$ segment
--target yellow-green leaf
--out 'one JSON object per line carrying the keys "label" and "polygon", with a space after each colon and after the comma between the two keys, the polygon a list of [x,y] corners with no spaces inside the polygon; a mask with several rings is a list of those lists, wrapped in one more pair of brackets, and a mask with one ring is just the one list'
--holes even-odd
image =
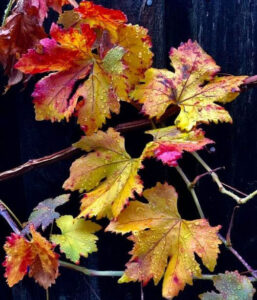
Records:
{"label": "yellow-green leaf", "polygon": [[97,224],[90,221],[86,221],[83,219],[73,219],[73,217],[69,215],[65,215],[56,220],[57,225],[61,230],[62,234],[55,234],[51,235],[51,241],[56,244],[60,244],[60,249],[64,252],[67,258],[76,263],[78,263],[81,256],[88,257],[88,254],[97,251],[96,242],[98,239],[96,235],[94,235],[95,232],[100,230],[101,226]]}

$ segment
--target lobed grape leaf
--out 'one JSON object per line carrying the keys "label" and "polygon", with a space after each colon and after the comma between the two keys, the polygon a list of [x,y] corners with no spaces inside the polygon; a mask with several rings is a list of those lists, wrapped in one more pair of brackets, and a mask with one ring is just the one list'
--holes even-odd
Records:
{"label": "lobed grape leaf", "polygon": [[36,230],[39,226],[42,226],[43,231],[47,227],[56,219],[60,217],[59,213],[55,211],[55,208],[65,203],[69,200],[70,194],[63,194],[53,199],[51,198],[45,200],[41,202],[34,208],[32,213],[30,214],[27,225],[25,227],[22,231],[23,235],[29,233],[30,227],[32,224]]}
{"label": "lobed grape leaf", "polygon": [[65,182],[63,187],[72,191],[77,190],[81,192],[85,190],[87,191],[82,200],[81,211],[79,217],[86,216],[90,217],[95,216],[99,218],[107,216],[108,218],[117,217],[123,208],[128,202],[128,198],[134,198],[134,192],[141,193],[143,189],[142,181],[137,173],[142,166],[141,162],[142,158],[138,158],[134,159],[129,156],[125,149],[124,140],[114,129],[109,128],[107,132],[99,131],[91,136],[84,137],[78,142],[74,146],[82,149],[88,152],[93,151],[86,156],[78,159],[72,164],[70,171],[70,176]]}
{"label": "lobed grape leaf", "polygon": [[170,185],[157,183],[155,187],[145,190],[143,196],[148,200],[148,204],[137,201],[132,201],[128,207],[113,221],[109,225],[105,230],[123,234],[129,232],[134,233],[128,238],[134,242],[134,246],[131,252],[132,256],[126,267],[124,275],[120,278],[119,282],[140,281],[145,285],[152,277],[156,285],[164,275],[163,289],[162,290],[163,297],[170,299],[177,295],[184,287],[186,283],[192,284],[193,276],[201,276],[201,270],[199,265],[195,259],[195,253],[199,256],[206,267],[211,271],[214,269],[219,251],[218,245],[222,242],[218,238],[217,233],[221,226],[211,227],[206,219],[201,219],[189,221],[181,219],[177,209],[177,195],[174,188]]}
{"label": "lobed grape leaf", "polygon": [[146,131],[146,133],[153,135],[153,141],[148,143],[145,148],[142,156],[147,157],[151,157],[153,156],[160,160],[165,164],[172,166],[177,166],[177,160],[182,157],[183,151],[192,152],[202,149],[206,144],[215,143],[211,140],[204,137],[204,132],[200,129],[195,129],[188,132],[182,132],[175,126],[164,127],[164,128]]}
{"label": "lobed grape leaf", "polygon": [[[102,21],[96,27],[90,28],[87,22],[82,19],[78,26],[63,30],[53,23],[50,31],[51,39],[42,39],[37,49],[31,50],[20,59],[16,65],[17,69],[27,74],[33,74],[47,72],[54,72],[37,82],[33,95],[37,120],[61,121],[64,117],[68,120],[73,113],[78,116],[78,122],[87,134],[91,134],[97,131],[111,116],[111,112],[119,114],[120,100],[129,101],[128,94],[143,76],[144,72],[152,64],[151,42],[146,29],[137,25],[125,24],[115,27],[117,37],[111,40],[109,31],[105,30],[100,35],[98,28]],[[95,12],[94,19],[98,18]],[[76,85],[79,80],[80,84]]]}
{"label": "lobed grape leaf", "polygon": [[64,252],[67,258],[76,263],[79,263],[80,256],[88,257],[88,254],[97,251],[96,242],[99,239],[93,233],[101,229],[101,226],[97,224],[90,221],[86,221],[83,219],[73,219],[73,217],[69,215],[65,215],[56,220],[57,225],[61,230],[62,234],[55,234],[51,235],[51,241],[56,244],[60,244],[60,249]]}
{"label": "lobed grape leaf", "polygon": [[213,281],[216,288],[220,293],[213,292],[207,292],[203,294],[199,295],[200,299],[205,300],[252,300],[255,293],[255,290],[252,285],[249,279],[245,276],[241,276],[237,271],[231,272],[226,271],[226,274],[219,274],[214,277]]}
{"label": "lobed grape leaf", "polygon": [[164,113],[169,105],[176,105],[180,107],[180,112],[175,121],[175,125],[183,130],[189,131],[199,123],[219,122],[232,122],[230,115],[222,106],[216,104],[215,102],[227,103],[233,100],[239,95],[240,88],[247,76],[226,76],[218,77],[217,74],[221,69],[210,56],[204,52],[198,44],[190,40],[186,43],[180,45],[178,49],[171,48],[170,53],[171,65],[175,71],[171,72],[167,70],[160,70],[152,68],[148,69],[145,74],[145,78],[142,82],[135,90],[131,92],[131,96],[143,104],[142,111],[152,118],[155,117],[160,118]]}
{"label": "lobed grape leaf", "polygon": [[6,258],[3,264],[6,269],[5,276],[7,278],[7,282],[10,287],[22,280],[29,268],[29,276],[34,278],[36,282],[37,282],[46,289],[54,283],[58,275],[58,255],[52,251],[53,245],[44,238],[31,226],[30,229],[32,236],[32,240],[29,242],[22,236],[13,233],[10,237],[7,237],[7,241],[4,246],[4,250],[6,251]]}

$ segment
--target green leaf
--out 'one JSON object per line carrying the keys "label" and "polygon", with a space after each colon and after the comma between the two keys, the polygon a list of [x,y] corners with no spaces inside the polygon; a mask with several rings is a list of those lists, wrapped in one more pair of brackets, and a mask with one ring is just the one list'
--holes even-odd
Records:
{"label": "green leaf", "polygon": [[199,295],[201,300],[249,300],[253,299],[253,297],[255,290],[252,285],[249,279],[245,276],[241,276],[237,271],[233,272],[228,272],[228,271],[224,274],[220,274],[214,277],[213,281],[215,287],[220,293],[213,292],[209,292]]}
{"label": "green leaf", "polygon": [[65,215],[56,220],[57,225],[61,230],[62,234],[56,235],[51,235],[51,241],[56,244],[59,244],[62,252],[64,252],[67,258],[76,263],[78,263],[81,256],[88,257],[88,254],[97,251],[96,242],[99,239],[93,233],[101,229],[101,226],[91,221],[86,221],[83,219],[75,219],[70,215]]}
{"label": "green leaf", "polygon": [[28,222],[25,228],[23,229],[22,233],[25,234],[29,233],[29,229],[30,225],[33,225],[35,229],[36,229],[41,226],[44,231],[46,227],[47,227],[56,219],[60,217],[59,213],[55,211],[55,208],[65,203],[69,200],[70,194],[63,194],[53,199],[51,198],[45,200],[39,203],[33,210],[29,217]]}

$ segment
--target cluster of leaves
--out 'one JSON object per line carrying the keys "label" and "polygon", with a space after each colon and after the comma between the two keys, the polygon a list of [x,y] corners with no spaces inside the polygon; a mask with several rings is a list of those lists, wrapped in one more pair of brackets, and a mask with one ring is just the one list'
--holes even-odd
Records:
{"label": "cluster of leaves", "polygon": [[[221,226],[212,227],[205,218],[191,221],[182,219],[177,208],[177,195],[174,187],[166,183],[158,183],[152,188],[144,190],[143,182],[138,173],[145,159],[156,158],[171,167],[176,166],[184,151],[194,152],[213,142],[207,138],[199,125],[205,123],[232,122],[230,115],[219,103],[228,103],[237,97],[246,76],[219,76],[220,66],[195,42],[189,41],[169,51],[173,71],[152,68],[151,40],[146,29],[137,25],[128,24],[126,16],[120,11],[105,8],[83,0],[78,6],[74,1],[56,0],[17,0],[11,14],[0,29],[0,60],[9,78],[9,86],[38,73],[50,73],[37,82],[32,96],[37,120],[60,121],[74,116],[85,134],[74,146],[88,153],[75,161],[70,168],[70,177],[64,182],[63,189],[73,191],[78,190],[84,193],[79,214],[76,218],[70,215],[62,216],[54,211],[56,207],[68,201],[69,196],[65,195],[39,203],[32,213],[20,236],[15,233],[8,237],[4,248],[7,254],[5,262],[7,282],[11,286],[20,281],[27,273],[46,289],[53,283],[58,275],[58,256],[53,250],[54,246],[35,231],[42,226],[43,230],[55,220],[62,234],[52,234],[50,240],[73,262],[78,263],[81,255],[85,257],[97,250],[95,232],[101,229],[99,225],[85,218],[107,218],[111,221],[105,230],[121,234],[130,233],[129,239],[134,245],[124,274],[118,282],[141,281],[144,285],[152,278],[156,285],[163,276],[163,297],[170,299],[177,295],[188,284],[192,284],[194,277],[201,277],[201,268],[195,257],[199,257],[206,268],[213,272],[218,257],[220,241],[217,234]],[[156,121],[169,112],[168,108],[177,107],[178,111],[174,124],[145,132],[153,137],[138,158],[131,158],[125,148],[124,138],[111,127],[106,131],[99,130],[112,113],[119,113],[121,100],[139,107],[147,117]],[[214,282],[222,294],[210,293],[201,295],[201,299],[226,299],[223,285],[226,278],[243,286],[244,294],[248,288],[248,295],[255,293],[245,278],[236,273],[219,276]],[[50,6],[60,13],[58,24],[53,23],[48,36],[41,27]],[[61,7],[69,2],[75,8],[61,13]],[[137,195],[143,195],[147,203],[139,201]]]}

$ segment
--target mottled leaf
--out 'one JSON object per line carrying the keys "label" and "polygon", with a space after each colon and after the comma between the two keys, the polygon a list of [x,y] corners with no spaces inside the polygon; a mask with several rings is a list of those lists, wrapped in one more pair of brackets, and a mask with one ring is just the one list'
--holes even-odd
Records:
{"label": "mottled leaf", "polygon": [[44,231],[46,227],[47,227],[56,219],[60,217],[59,213],[55,211],[55,208],[65,203],[69,200],[70,194],[64,194],[52,199],[53,198],[47,199],[39,203],[33,210],[29,217],[28,222],[25,228],[24,228],[22,232],[23,234],[27,234],[29,231],[30,226],[33,225],[35,229],[36,229],[41,226]]}
{"label": "mottled leaf", "polygon": [[202,149],[206,144],[215,143],[211,140],[204,137],[204,132],[200,129],[196,129],[189,132],[183,132],[179,130],[176,126],[170,126],[164,128],[146,131],[146,133],[153,135],[153,142],[149,142],[146,146],[144,150],[143,157],[156,157],[157,159],[170,166],[177,166],[177,160],[181,158],[184,151],[191,152],[197,151]]}
{"label": "mottled leaf", "polygon": [[4,249],[6,253],[6,257],[3,265],[6,269],[5,274],[9,287],[11,287],[23,279],[27,272],[28,267],[32,264],[34,258],[33,254],[31,250],[31,244],[22,236],[12,233],[11,236],[7,237],[7,240],[4,246]]}
{"label": "mottled leaf", "polygon": [[56,235],[57,234],[51,235],[51,241],[56,244],[60,244],[60,249],[64,252],[67,258],[76,263],[79,263],[80,256],[88,257],[88,254],[97,251],[96,242],[98,239],[94,233],[100,230],[101,226],[97,224],[90,221],[86,221],[83,219],[73,219],[73,216],[65,215],[56,220],[57,225],[61,230],[62,234]]}
{"label": "mottled leaf", "polygon": [[181,219],[177,209],[177,195],[174,188],[166,184],[162,184],[158,183],[155,187],[144,191],[143,196],[148,200],[148,204],[137,201],[132,201],[128,207],[118,216],[116,220],[112,221],[106,230],[124,234],[128,232],[133,232],[129,239],[134,242],[134,246],[131,252],[132,256],[122,277],[118,282],[140,281],[145,285],[152,277],[156,285],[159,282],[164,274],[163,288],[162,293],[165,298],[171,299],[178,294],[180,290],[184,289],[185,284],[192,284],[193,276],[201,276],[201,267],[195,259],[195,254],[199,255],[204,265],[212,272],[214,269],[219,251],[218,245],[222,242],[218,239],[217,232],[221,226],[211,227],[206,219],[199,219],[191,221]]}
{"label": "mottled leaf", "polygon": [[59,276],[58,269],[59,264],[58,261],[59,255],[54,252],[53,251],[54,246],[38,233],[34,229],[32,225],[30,228],[32,236],[31,244],[31,248],[33,256],[33,262],[30,266],[29,273],[29,277],[33,277],[40,285],[46,289],[55,283],[55,279]]}
{"label": "mottled leaf", "polygon": [[3,264],[6,269],[5,276],[7,278],[7,282],[10,287],[22,280],[25,274],[29,271],[29,276],[34,278],[36,282],[37,282],[46,289],[54,283],[58,275],[58,255],[52,251],[53,245],[44,238],[31,226],[30,228],[32,236],[32,240],[28,241],[22,236],[14,234],[7,238],[7,242],[5,243],[4,248],[6,252],[6,258]]}
{"label": "mottled leaf", "polygon": [[255,290],[252,285],[249,279],[245,276],[241,276],[237,271],[231,272],[226,271],[226,273],[215,276],[213,280],[215,288],[219,291],[219,293],[213,292],[215,291],[205,293],[200,295],[200,299],[205,300],[252,300],[255,293]]}
{"label": "mottled leaf", "polygon": [[175,71],[160,70],[152,68],[146,72],[144,81],[130,95],[143,104],[143,112],[152,117],[161,118],[169,105],[176,105],[180,107],[180,112],[174,123],[181,129],[189,131],[195,126],[200,123],[219,122],[232,122],[230,115],[222,106],[215,104],[215,102],[227,103],[233,100],[239,95],[240,87],[246,78],[246,76],[228,76],[218,77],[217,74],[221,69],[210,56],[204,52],[198,44],[190,40],[183,44],[177,49],[171,47],[170,54],[171,64]]}
{"label": "mottled leaf", "polygon": [[70,171],[70,176],[65,182],[63,187],[72,191],[76,190],[83,191],[87,191],[82,200],[81,211],[80,216],[96,216],[99,218],[107,216],[108,218],[117,217],[123,208],[128,202],[129,198],[134,198],[134,192],[141,193],[143,188],[142,182],[137,172],[142,167],[141,162],[141,158],[134,159],[129,156],[125,149],[124,140],[114,129],[110,128],[105,132],[99,131],[91,136],[84,137],[77,143],[73,145],[86,151],[94,151],[87,155],[76,160],[72,165]]}

